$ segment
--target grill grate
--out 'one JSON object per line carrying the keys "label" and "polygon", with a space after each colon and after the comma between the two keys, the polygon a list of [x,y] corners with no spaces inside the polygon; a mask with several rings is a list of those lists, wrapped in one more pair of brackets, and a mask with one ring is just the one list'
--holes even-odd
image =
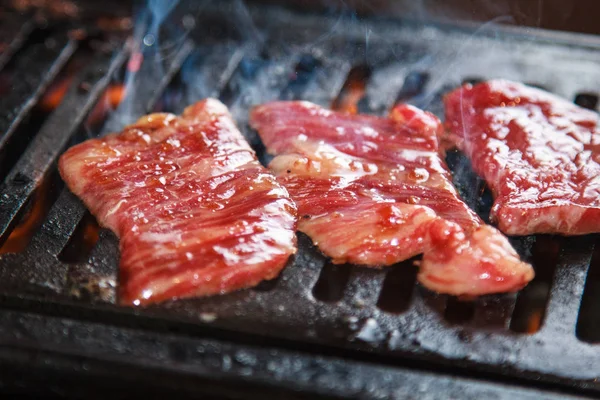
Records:
{"label": "grill grate", "polygon": [[26,143],[21,136],[17,134],[17,129],[27,115],[38,101],[45,89],[55,77],[75,50],[76,42],[67,38],[65,35],[60,34],[53,37],[47,38],[40,43],[36,43],[26,49],[22,55],[15,62],[10,79],[12,86],[9,93],[3,97],[0,106],[3,111],[0,117],[0,131],[3,135],[0,139],[0,157],[2,161],[0,169],[0,177],[4,177],[14,158],[13,151],[20,152]]}
{"label": "grill grate", "polygon": [[[114,306],[115,279],[118,262],[118,243],[113,233],[97,229],[81,203],[67,190],[61,190],[23,252],[0,254],[0,306],[133,327],[142,324],[150,330],[174,329],[243,332],[309,351],[316,349],[394,365],[410,360],[432,368],[455,368],[465,374],[482,373],[536,385],[545,384],[600,393],[599,348],[592,343],[600,338],[593,330],[597,319],[589,309],[579,314],[581,299],[591,307],[599,301],[593,291],[600,264],[594,253],[597,235],[573,238],[546,236],[515,238],[513,242],[523,257],[532,261],[538,277],[519,295],[489,296],[469,302],[429,292],[416,284],[415,259],[382,271],[332,265],[314,248],[307,237],[299,233],[299,252],[278,279],[249,290],[211,298],[179,301],[137,310]],[[600,43],[593,39],[496,28],[475,33],[464,27],[424,26],[385,20],[356,21],[295,13],[277,8],[252,6],[249,10],[261,39],[248,41],[244,32],[215,31],[215,26],[226,26],[232,8],[228,3],[204,8],[194,32],[164,64],[165,72],[158,84],[135,78],[126,97],[135,92],[145,101],[133,103],[133,117],[157,109],[179,112],[187,103],[206,96],[219,96],[229,107],[263,163],[269,160],[257,135],[246,126],[249,106],[273,99],[304,99],[328,106],[359,96],[358,111],[382,114],[399,100],[442,114],[441,95],[462,82],[503,77],[541,86],[591,109],[598,107]],[[0,243],[5,242],[29,214],[40,192],[62,187],[56,176],[56,161],[65,147],[86,137],[82,125],[129,57],[131,48],[118,40],[95,54],[75,78],[60,105],[52,112],[27,146],[15,144],[13,138],[50,83],[82,44],[59,30],[40,44],[23,39],[35,33],[29,21],[5,41],[11,44],[0,56],[0,68],[11,73],[18,86],[0,101],[0,157],[19,155],[6,171],[0,171]],[[485,220],[490,206],[489,195],[462,155],[452,151],[447,158],[462,196]],[[104,128],[118,131],[124,117],[115,111]],[[7,311],[2,318],[13,318]]]}
{"label": "grill grate", "polygon": [[0,43],[2,43],[0,58],[0,70],[2,70],[17,50],[23,45],[25,40],[31,33],[36,25],[31,21],[20,16],[16,16],[12,14],[2,14],[0,17]]}

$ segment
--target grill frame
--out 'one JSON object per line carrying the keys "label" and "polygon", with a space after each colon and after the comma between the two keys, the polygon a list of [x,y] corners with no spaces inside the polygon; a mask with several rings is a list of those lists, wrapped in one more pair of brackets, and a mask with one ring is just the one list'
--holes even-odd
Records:
{"label": "grill frame", "polygon": [[191,398],[208,395],[212,398],[246,398],[250,397],[295,399],[316,398],[381,398],[390,399],[411,398],[416,394],[423,397],[477,399],[491,395],[499,399],[521,398],[584,399],[579,395],[572,395],[552,387],[523,387],[507,382],[460,376],[451,371],[432,371],[426,366],[381,365],[367,360],[359,361],[336,355],[313,354],[265,344],[260,337],[247,337],[245,345],[223,332],[220,338],[156,331],[155,327],[148,331],[137,328],[123,328],[101,323],[11,311],[1,311],[2,328],[0,334],[0,370],[2,374],[0,385],[12,393],[55,394],[67,397],[103,398],[108,394],[118,399],[140,394],[155,399],[165,394]]}
{"label": "grill frame", "polygon": [[[326,260],[313,247],[305,236],[300,235],[300,253],[271,288],[245,291],[208,299],[188,300],[137,310],[117,307],[92,296],[92,301],[71,299],[67,294],[75,270],[79,281],[114,275],[118,254],[115,236],[103,230],[86,264],[67,264],[57,259],[86,211],[80,202],[65,189],[60,195],[25,252],[0,257],[0,308],[26,319],[31,312],[47,323],[84,324],[93,335],[112,325],[126,337],[136,337],[132,329],[140,325],[160,344],[176,331],[183,336],[229,337],[231,341],[244,343],[237,335],[249,335],[254,342],[289,349],[299,358],[338,357],[348,357],[350,364],[373,363],[396,369],[398,365],[408,365],[417,369],[476,376],[485,379],[511,380],[515,383],[597,394],[600,386],[595,380],[600,374],[592,365],[600,354],[594,346],[575,339],[577,312],[597,236],[559,239],[561,250],[542,330],[532,335],[519,335],[506,330],[507,316],[514,305],[514,296],[484,298],[473,306],[474,317],[469,324],[451,324],[443,318],[448,297],[435,295],[419,287],[412,296],[413,303],[405,313],[394,315],[380,311],[376,305],[386,273],[350,267],[349,281],[338,304],[315,301],[311,291]],[[234,100],[229,105],[241,128],[264,162],[268,159],[262,152],[257,136],[246,127],[246,107],[235,87],[248,82],[238,73],[244,57],[259,58],[265,50],[270,58],[284,58],[280,63],[266,63],[253,79],[273,75],[277,78],[265,96],[287,96],[290,70],[297,63],[299,51],[307,52],[306,43],[312,43],[311,54],[324,54],[321,77],[295,95],[323,104],[329,103],[339,92],[351,65],[368,64],[378,71],[390,61],[390,49],[402,52],[405,44],[415,44],[410,35],[427,38],[425,45],[443,36],[454,36],[454,41],[467,37],[475,47],[493,43],[501,52],[518,43],[535,43],[551,53],[586,55],[600,61],[600,39],[581,35],[540,32],[529,33],[513,28],[495,28],[491,38],[488,31],[473,36],[469,26],[425,26],[389,20],[341,21],[340,32],[318,42],[324,27],[332,22],[329,16],[293,13],[279,7],[253,6],[249,9],[257,25],[266,27],[262,33],[268,38],[261,46],[251,45],[235,49],[226,61],[214,86],[206,95],[217,93]],[[110,73],[91,78],[84,72],[78,81],[97,80],[99,86],[85,94],[73,89],[25,151],[35,155],[41,148],[44,161],[38,171],[29,167],[34,155],[27,155],[15,164],[0,187],[1,202],[0,225],[4,239],[36,187],[50,174],[60,150],[65,147],[82,119],[67,120],[53,116],[68,115],[71,103],[85,97],[84,116],[109,82]],[[384,79],[394,74],[404,77],[400,67],[375,77],[367,89],[366,111],[381,113],[392,104],[405,79]],[[155,91],[148,92],[151,100],[136,112],[143,113],[153,108],[192,50],[186,42],[167,67],[167,72]],[[223,18],[231,9],[226,5],[203,10],[202,19]],[[70,334],[48,334],[48,339],[35,338],[53,349],[54,341],[69,340]],[[123,64],[128,52],[124,50],[110,60],[108,70],[113,71]],[[341,395],[339,388],[327,392],[325,382],[312,382],[314,392]],[[363,34],[368,29],[380,38],[370,43],[367,58]],[[532,239],[522,239],[517,243],[524,254],[531,250]],[[186,371],[186,361],[171,357],[175,370]],[[404,75],[416,67],[409,53]],[[413,97],[409,101],[421,106],[432,99]],[[287,386],[291,383],[266,372],[267,377]],[[54,132],[66,132],[58,141],[48,142]],[[437,90],[427,89],[436,96],[446,82],[439,79]],[[45,88],[38,84],[31,98],[36,99]],[[497,312],[495,326],[485,312]],[[358,34],[348,34],[348,28],[361,28]],[[380,40],[385,31],[395,40]],[[434,64],[428,71],[434,75],[440,73]],[[211,371],[226,372],[222,364]],[[297,386],[300,391],[310,391],[310,386]],[[25,327],[29,335],[39,328]],[[561,359],[561,365],[543,364]],[[486,302],[501,303],[487,308]],[[207,45],[210,58],[213,42]],[[366,392],[364,397],[377,397]],[[307,37],[297,37],[298,31]],[[361,340],[369,336],[376,340]]]}

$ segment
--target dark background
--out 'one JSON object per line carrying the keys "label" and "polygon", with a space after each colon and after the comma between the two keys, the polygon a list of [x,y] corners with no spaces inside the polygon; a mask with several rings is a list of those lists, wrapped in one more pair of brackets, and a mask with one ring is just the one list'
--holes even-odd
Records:
{"label": "dark background", "polygon": [[261,0],[264,2],[286,4],[302,8],[340,9],[349,8],[357,10],[361,14],[377,14],[428,20],[449,21],[458,20],[463,21],[484,22],[494,20],[501,23],[587,33],[600,34],[600,1],[595,0],[575,1],[553,0],[400,0],[375,0],[371,1],[361,0],[288,0],[284,2],[276,0]]}
{"label": "dark background", "polygon": [[[373,0],[242,0],[249,2],[273,3],[304,10],[355,11],[360,15],[379,15],[420,20],[448,22],[459,21],[469,21],[480,23],[491,21],[505,24],[595,34],[600,34],[600,0],[576,0],[572,1],[554,0]],[[91,16],[100,13],[110,13],[122,15],[131,14],[133,4],[143,5],[149,0],[0,0],[0,4],[26,11],[43,9],[51,14],[60,14],[73,17]],[[216,2],[225,0],[178,0],[190,3],[212,1]]]}

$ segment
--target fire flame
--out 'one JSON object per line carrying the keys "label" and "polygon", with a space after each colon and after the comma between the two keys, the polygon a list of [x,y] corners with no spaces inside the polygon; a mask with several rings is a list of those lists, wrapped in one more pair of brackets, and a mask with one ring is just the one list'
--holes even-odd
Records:
{"label": "fire flame", "polygon": [[45,94],[42,98],[40,102],[40,106],[44,112],[49,112],[57,108],[61,102],[65,95],[73,80],[73,76],[71,75],[61,80],[57,83],[51,86],[51,87]]}
{"label": "fire flame", "polygon": [[125,84],[117,83],[109,86],[88,117],[87,124],[94,125],[101,123],[111,111],[115,109],[121,102],[125,96]]}
{"label": "fire flame", "polygon": [[32,200],[32,207],[22,218],[20,222],[12,231],[4,244],[0,248],[0,254],[11,253],[17,253],[25,250],[35,232],[41,224],[51,205],[50,196],[50,181],[46,180],[38,189]]}
{"label": "fire flame", "polygon": [[539,310],[537,310],[531,314],[528,318],[527,327],[527,333],[532,334],[536,332],[540,329],[542,320],[542,312]]}
{"label": "fire flame", "polygon": [[334,101],[331,107],[334,110],[355,114],[358,112],[358,104],[365,94],[367,81],[370,74],[369,68],[353,68],[348,75],[348,77],[338,97]]}
{"label": "fire flame", "polygon": [[[103,94],[90,114],[88,118],[88,123],[93,125],[101,122],[111,110],[115,109],[121,102],[125,96],[125,86],[120,83],[114,83],[109,86]],[[70,75],[51,87],[43,97],[40,103],[41,109],[45,112],[50,112],[58,107],[66,94],[74,79],[74,75]]]}

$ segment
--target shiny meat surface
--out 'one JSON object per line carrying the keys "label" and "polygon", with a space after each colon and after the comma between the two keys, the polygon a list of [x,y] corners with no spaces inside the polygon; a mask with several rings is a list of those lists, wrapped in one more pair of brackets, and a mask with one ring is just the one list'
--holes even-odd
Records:
{"label": "shiny meat surface", "polygon": [[475,171],[485,179],[496,198],[490,216],[504,233],[514,235],[524,235],[536,233],[556,233],[572,235],[600,232],[600,132],[599,115],[544,91],[509,81],[495,80],[473,86],[467,85],[448,94],[445,98],[446,122],[452,140],[471,160]]}
{"label": "shiny meat surface", "polygon": [[216,100],[208,99],[188,107],[181,116],[169,114],[152,114],[144,117],[118,134],[90,140],[70,148],[61,158],[59,164],[60,173],[70,189],[81,198],[102,225],[119,235],[121,252],[119,293],[121,303],[138,305],[183,297],[210,295],[252,286],[263,280],[274,278],[285,265],[289,256],[295,252],[296,209],[287,192],[257,160],[254,153],[239,132],[225,106]]}
{"label": "shiny meat surface", "polygon": [[268,150],[277,155],[269,165],[298,205],[299,229],[309,235],[317,246],[336,263],[351,263],[375,267],[393,264],[424,253],[417,279],[426,286],[439,292],[461,295],[475,295],[518,290],[534,277],[531,265],[522,262],[505,237],[495,229],[485,225],[460,199],[451,182],[450,174],[438,153],[438,137],[442,128],[438,118],[408,105],[396,106],[388,118],[334,112],[306,102],[275,102],[256,107],[251,114],[251,124],[259,133]]}

